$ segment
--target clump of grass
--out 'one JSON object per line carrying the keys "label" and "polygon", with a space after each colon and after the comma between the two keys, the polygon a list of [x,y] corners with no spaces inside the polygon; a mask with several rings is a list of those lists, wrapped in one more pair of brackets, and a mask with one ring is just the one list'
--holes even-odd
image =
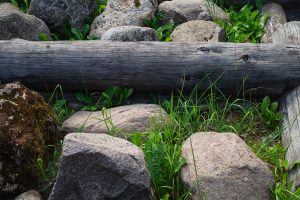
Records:
{"label": "clump of grass", "polygon": [[52,93],[48,102],[48,104],[52,105],[52,107],[55,113],[56,113],[58,125],[61,125],[65,119],[66,119],[74,113],[74,110],[70,109],[68,106],[68,102],[64,97],[63,89],[61,85],[57,85]]}
{"label": "clump of grass", "polygon": [[160,41],[168,42],[172,40],[171,35],[176,26],[173,20],[172,19],[168,21],[168,23],[164,25],[162,25],[161,21],[163,17],[163,13],[158,11],[155,14],[151,19],[144,19],[144,25],[151,28],[155,29]]}
{"label": "clump of grass", "polygon": [[294,199],[300,191],[290,192],[290,183],[287,183],[286,178],[287,174],[284,168],[287,161],[284,160],[285,151],[282,147],[280,141],[280,134],[281,116],[278,111],[277,103],[271,103],[268,97],[264,98],[262,103],[251,102],[244,99],[234,99],[226,97],[213,84],[206,91],[202,92],[196,87],[190,94],[186,95],[180,92],[169,100],[161,103],[162,107],[170,114],[170,121],[166,124],[164,128],[156,128],[155,131],[148,133],[137,133],[133,134],[131,141],[142,148],[145,154],[145,159],[151,175],[154,188],[158,199],[188,199],[190,194],[179,181],[179,172],[181,167],[185,164],[185,160],[181,156],[181,151],[182,143],[191,135],[196,132],[202,131],[231,132],[235,133],[245,140],[259,157],[270,165],[274,173],[277,183],[276,187],[272,191],[275,199]]}
{"label": "clump of grass", "polygon": [[47,148],[51,148],[53,153],[50,159],[47,163],[43,159],[39,158],[37,162],[39,167],[41,176],[40,185],[40,191],[42,192],[43,196],[48,196],[46,195],[50,194],[52,188],[56,180],[57,175],[58,171],[60,156],[61,158],[62,148],[62,140],[59,144],[55,145],[48,146]]}

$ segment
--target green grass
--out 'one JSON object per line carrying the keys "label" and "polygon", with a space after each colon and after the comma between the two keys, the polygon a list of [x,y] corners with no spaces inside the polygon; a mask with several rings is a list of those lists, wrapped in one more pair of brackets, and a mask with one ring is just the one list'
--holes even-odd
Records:
{"label": "green grass", "polygon": [[[299,199],[299,195],[300,189],[294,193],[290,192],[290,184],[286,182],[287,170],[284,158],[285,150],[282,148],[280,140],[280,132],[281,118],[276,106],[278,103],[271,103],[268,97],[264,98],[263,103],[255,103],[247,101],[243,99],[231,99],[220,93],[216,87],[212,86],[205,92],[199,92],[196,87],[190,94],[186,95],[180,92],[169,101],[162,102],[162,105],[170,116],[170,122],[163,128],[156,128],[153,132],[147,133],[137,133],[133,134],[131,141],[142,148],[145,154],[145,159],[151,175],[154,188],[158,199],[185,199],[189,198],[189,193],[180,182],[178,172],[185,162],[181,157],[181,150],[182,144],[191,134],[201,131],[232,132],[238,134],[254,151],[259,157],[270,165],[277,183],[275,188],[271,188],[274,199],[289,199],[293,200]],[[268,116],[278,116],[273,119]]]}

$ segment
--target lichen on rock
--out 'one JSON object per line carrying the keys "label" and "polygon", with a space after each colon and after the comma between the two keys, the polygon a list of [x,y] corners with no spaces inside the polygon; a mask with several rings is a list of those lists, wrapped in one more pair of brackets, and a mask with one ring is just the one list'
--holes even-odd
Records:
{"label": "lichen on rock", "polygon": [[18,83],[9,83],[11,84],[0,85],[0,161],[1,165],[0,172],[0,195],[26,191],[28,189],[32,189],[38,187],[39,173],[37,162],[38,157],[46,160],[48,154],[47,145],[55,144],[56,140],[56,118],[55,114],[44,100],[42,96]]}

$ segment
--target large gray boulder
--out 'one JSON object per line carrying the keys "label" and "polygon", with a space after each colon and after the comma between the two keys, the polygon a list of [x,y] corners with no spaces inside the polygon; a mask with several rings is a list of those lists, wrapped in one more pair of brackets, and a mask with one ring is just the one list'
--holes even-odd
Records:
{"label": "large gray boulder", "polygon": [[131,42],[138,41],[159,41],[159,39],[157,35],[155,30],[151,28],[135,26],[121,26],[119,27],[115,27],[110,29],[102,35],[102,36],[101,40],[118,41],[124,41],[122,42],[129,41],[133,41]]}
{"label": "large gray boulder", "polygon": [[286,23],[287,23],[287,20],[286,15],[284,10],[280,4],[272,3],[267,3],[269,4],[265,4],[262,9],[262,15],[270,16],[264,26],[264,29],[265,33],[262,38],[261,41],[263,43],[272,43],[272,36],[275,31],[280,27]]}
{"label": "large gray boulder", "polygon": [[146,200],[153,199],[153,195],[150,184],[150,176],[146,166],[143,153],[138,147],[127,141],[104,134],[71,133],[67,135],[64,140],[63,150],[59,166],[59,170],[56,182],[50,195],[48,200],[77,199],[99,199],[122,200]]}
{"label": "large gray boulder", "polygon": [[171,35],[173,43],[174,42],[225,42],[226,38],[224,30],[215,23],[210,21],[197,20],[193,20],[182,24],[176,27],[172,33]]}
{"label": "large gray boulder", "polygon": [[151,18],[154,14],[156,10],[157,4],[156,0],[134,0],[136,1],[130,0],[109,0],[108,4],[104,12],[95,19],[91,27],[90,36],[96,36],[100,39],[104,33],[111,28],[119,26],[143,26],[144,18]]}
{"label": "large gray boulder", "polygon": [[50,31],[44,22],[41,20],[32,15],[29,15],[24,13],[14,6],[9,3],[0,3],[0,40],[9,40],[11,39],[18,38],[26,40],[37,41],[39,40],[39,34],[43,33],[47,36],[50,41],[51,39],[51,35]]}
{"label": "large gray boulder", "polygon": [[188,21],[195,20],[204,20],[208,21],[214,19],[212,18],[217,18],[223,20],[228,20],[229,18],[225,12],[219,7],[213,3],[212,2],[208,3],[208,1],[204,0],[175,0],[171,1],[166,1],[160,4],[158,8],[159,11],[163,14],[162,23],[162,24],[166,24],[171,18],[175,23],[176,24],[180,24]]}
{"label": "large gray boulder", "polygon": [[68,119],[62,124],[62,128],[66,133],[75,132],[104,133],[113,134],[120,137],[127,138],[131,133],[138,132],[142,132],[149,131],[156,126],[162,127],[169,119],[168,115],[159,105],[151,104],[136,104],[134,105],[121,106],[102,111],[94,112],[80,111],[76,113]]}
{"label": "large gray boulder", "polygon": [[194,134],[184,142],[182,150],[182,156],[187,160],[187,164],[181,169],[180,176],[181,180],[190,190],[192,194],[192,199],[198,200],[200,196],[204,196],[204,199],[211,200],[221,199],[224,200],[236,200],[245,199],[266,200],[271,199],[271,192],[270,188],[276,183],[268,166],[255,155],[241,138],[239,138],[236,134],[230,133],[200,132]]}
{"label": "large gray boulder", "polygon": [[97,0],[40,0],[31,0],[31,1],[28,13],[34,15],[39,18],[43,20],[49,27],[52,31],[61,32],[62,34],[65,19],[69,20],[70,24],[80,30],[81,30],[87,18],[92,16],[95,12],[97,3]]}
{"label": "large gray boulder", "polygon": [[273,33],[272,38],[273,43],[279,44],[290,45],[300,45],[300,21],[291,21],[293,22],[289,22],[280,27]]}

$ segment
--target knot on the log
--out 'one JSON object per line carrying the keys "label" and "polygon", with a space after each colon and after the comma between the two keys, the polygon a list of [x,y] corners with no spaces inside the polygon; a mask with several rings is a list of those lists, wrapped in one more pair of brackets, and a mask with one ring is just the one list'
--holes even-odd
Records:
{"label": "knot on the log", "polygon": [[246,54],[242,55],[242,57],[243,61],[247,61],[251,59],[251,57],[247,54]]}

